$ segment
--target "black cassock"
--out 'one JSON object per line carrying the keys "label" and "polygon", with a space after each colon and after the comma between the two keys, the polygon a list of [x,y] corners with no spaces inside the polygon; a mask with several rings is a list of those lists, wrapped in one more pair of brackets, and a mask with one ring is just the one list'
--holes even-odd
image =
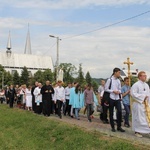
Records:
{"label": "black cassock", "polygon": [[16,92],[14,88],[10,89],[12,88],[9,88],[8,93],[9,102],[10,108],[13,108],[13,105],[16,94]]}
{"label": "black cassock", "polygon": [[52,99],[52,94],[54,94],[54,90],[52,86],[50,85],[46,86],[48,85],[44,85],[41,89],[42,98],[43,108],[43,113],[46,117],[46,115],[49,116],[50,116],[51,113],[53,113],[53,109],[52,111],[53,107],[52,109],[53,104]]}

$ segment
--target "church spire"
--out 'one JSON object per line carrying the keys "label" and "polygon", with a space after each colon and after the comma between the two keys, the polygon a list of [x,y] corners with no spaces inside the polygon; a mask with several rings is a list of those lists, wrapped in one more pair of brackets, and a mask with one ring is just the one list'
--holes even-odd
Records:
{"label": "church spire", "polygon": [[11,51],[11,42],[10,31],[9,32],[8,41],[7,46],[7,50]]}
{"label": "church spire", "polygon": [[24,54],[32,54],[31,49],[30,35],[29,28],[29,23],[28,25],[28,31],[26,39],[26,42]]}
{"label": "church spire", "polygon": [[6,49],[7,47],[7,52],[6,50],[7,57],[10,57],[11,55],[11,43],[10,30],[9,32],[8,41],[7,45]]}

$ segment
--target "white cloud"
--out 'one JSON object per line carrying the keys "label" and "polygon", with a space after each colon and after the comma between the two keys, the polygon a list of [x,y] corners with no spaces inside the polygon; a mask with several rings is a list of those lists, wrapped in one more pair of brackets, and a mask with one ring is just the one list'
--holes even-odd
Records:
{"label": "white cloud", "polygon": [[[132,27],[116,27],[114,28],[105,30],[95,33],[91,35],[86,35],[72,39],[64,41],[62,41],[62,44],[60,49],[60,53],[61,61],[64,62],[65,60],[74,64],[77,65],[80,63],[83,63],[84,69],[85,72],[90,71],[91,75],[95,77],[108,77],[111,73],[113,68],[117,66],[122,68],[126,67],[123,63],[126,59],[127,57],[131,57],[131,59],[134,63],[133,68],[135,69],[137,68],[141,70],[146,68],[150,65],[149,58],[150,50],[149,52],[150,45],[149,47],[150,35],[150,29],[148,28]],[[146,65],[147,67],[144,66]]]}
{"label": "white cloud", "polygon": [[[130,67],[133,69],[145,70],[149,70],[148,69],[150,65],[149,58],[150,53],[149,49],[150,49],[149,43],[150,39],[150,29],[145,27],[137,27],[124,26],[118,27],[109,28],[90,34],[84,35],[77,37],[64,40],[60,41],[60,62],[65,62],[74,64],[77,68],[80,63],[83,63],[83,68],[84,72],[90,71],[92,77],[102,77],[106,78],[110,76],[114,67],[121,67],[119,68],[127,67],[123,63],[128,56],[134,63],[134,65]],[[56,45],[54,45],[57,39],[52,39],[48,37],[47,30],[35,36],[31,29],[31,43],[33,55],[34,54],[42,55],[41,54],[53,56],[52,57],[55,63],[56,57]],[[13,47],[12,51],[17,52],[24,52],[24,48],[26,35],[25,33],[24,39],[20,45],[12,42]],[[65,38],[71,35],[63,35]],[[12,41],[16,41],[13,38]]]}
{"label": "white cloud", "polygon": [[12,0],[6,1],[0,0],[1,6],[1,7],[6,4],[14,7],[25,8],[43,8],[60,9],[64,9],[69,8],[73,9],[80,8],[90,7],[99,6],[113,6],[124,5],[141,4],[150,4],[150,1],[148,0],[106,0],[108,1],[104,0],[81,0],[83,1],[79,0],[28,0],[24,1],[16,0]]}

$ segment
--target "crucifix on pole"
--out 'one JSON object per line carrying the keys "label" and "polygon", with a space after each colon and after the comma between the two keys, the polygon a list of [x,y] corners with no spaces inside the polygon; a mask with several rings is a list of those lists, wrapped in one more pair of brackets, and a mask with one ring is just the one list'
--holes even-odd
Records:
{"label": "crucifix on pole", "polygon": [[130,62],[130,58],[128,57],[126,62],[123,63],[126,64],[127,64],[128,68],[128,74],[129,82],[129,86],[131,86],[131,80],[130,69],[130,65],[133,65],[133,62]]}

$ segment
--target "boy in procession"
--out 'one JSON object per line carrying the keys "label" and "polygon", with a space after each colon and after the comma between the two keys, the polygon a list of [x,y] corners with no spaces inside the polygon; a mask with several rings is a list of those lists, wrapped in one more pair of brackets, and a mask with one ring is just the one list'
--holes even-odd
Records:
{"label": "boy in procession", "polygon": [[150,101],[150,90],[148,84],[146,82],[146,77],[147,77],[145,72],[143,71],[142,71],[138,73],[139,82],[138,80],[132,87],[131,90],[131,95],[133,99],[132,112],[132,129],[135,133],[135,136],[140,137],[142,137],[142,133],[146,134],[150,134]]}

